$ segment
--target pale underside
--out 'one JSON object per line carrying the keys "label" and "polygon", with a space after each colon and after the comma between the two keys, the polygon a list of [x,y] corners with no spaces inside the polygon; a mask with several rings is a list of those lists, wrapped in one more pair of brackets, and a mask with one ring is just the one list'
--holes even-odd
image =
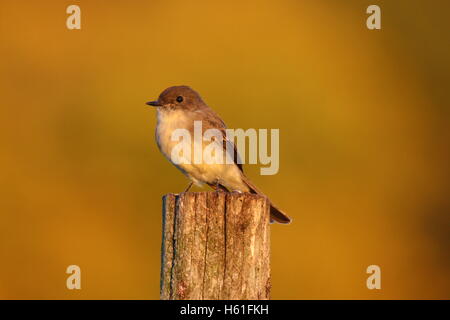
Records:
{"label": "pale underside", "polygon": [[[202,121],[203,131],[213,128],[221,130],[226,129],[222,121],[209,117],[207,120],[202,112],[179,110],[158,110],[157,118],[156,139],[158,147],[165,157],[193,182],[199,186],[205,183],[212,184],[221,184],[231,191],[237,191],[248,192],[250,188],[243,182],[243,173],[235,163],[215,163],[211,164],[205,163],[194,163],[193,159],[194,151],[193,143],[194,139],[193,134],[190,146],[191,150],[191,159],[186,159],[180,162],[190,162],[188,163],[181,163],[175,164],[172,160],[172,149],[184,139],[172,141],[172,133],[177,129],[185,129],[192,133],[193,131],[194,121]],[[216,143],[223,149],[221,141],[214,142],[208,141],[202,141],[202,150],[212,143]]]}

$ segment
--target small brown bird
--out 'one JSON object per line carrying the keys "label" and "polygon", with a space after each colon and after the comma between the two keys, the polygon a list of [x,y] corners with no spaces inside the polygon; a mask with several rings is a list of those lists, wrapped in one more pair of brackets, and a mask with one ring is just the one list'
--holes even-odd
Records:
{"label": "small brown bird", "polygon": [[[156,101],[147,102],[146,104],[157,108],[156,142],[163,155],[191,180],[185,192],[189,190],[193,183],[197,185],[207,184],[216,190],[246,192],[263,195],[244,174],[242,164],[237,161],[239,156],[235,145],[227,139],[225,130],[226,126],[219,116],[205,103],[197,92],[187,86],[173,86],[164,90]],[[173,149],[179,142],[173,139],[173,132],[178,129],[185,129],[194,137],[194,121],[201,121],[203,130],[216,129],[220,132],[222,138],[220,143],[226,153],[232,157],[233,161],[220,163],[197,163],[193,161],[174,161],[172,154]],[[271,203],[270,214],[273,221],[286,224],[291,222],[290,218]],[[205,148],[206,144],[202,142],[200,147]],[[190,144],[188,148],[193,149]]]}

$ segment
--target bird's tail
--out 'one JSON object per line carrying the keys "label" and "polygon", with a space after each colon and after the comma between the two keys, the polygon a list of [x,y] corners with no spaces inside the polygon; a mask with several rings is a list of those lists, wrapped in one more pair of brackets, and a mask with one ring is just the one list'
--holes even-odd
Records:
{"label": "bird's tail", "polygon": [[[270,213],[271,223],[275,222],[275,221],[282,224],[288,224],[291,222],[291,218],[272,204],[272,203],[269,199],[270,203]],[[243,180],[245,183],[249,188],[251,193],[253,193],[265,196],[261,191],[260,192],[249,179],[243,175]]]}

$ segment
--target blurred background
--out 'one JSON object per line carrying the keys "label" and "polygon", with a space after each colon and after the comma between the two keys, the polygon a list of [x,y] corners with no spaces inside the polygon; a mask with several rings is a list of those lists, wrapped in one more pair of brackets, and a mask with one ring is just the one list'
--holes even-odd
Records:
{"label": "blurred background", "polygon": [[[161,198],[165,193],[183,191],[188,181],[160,153],[154,141],[155,111],[143,105],[170,85],[187,84],[200,92],[206,102],[220,114],[230,128],[280,128],[280,172],[273,176],[261,176],[257,165],[246,166],[249,177],[295,220],[290,226],[272,225],[272,299],[450,299],[450,190],[449,105],[450,46],[448,22],[449,1],[316,0],[200,1],[3,1],[0,5],[0,146],[0,299],[158,299],[161,234]],[[71,263],[81,266],[82,290],[66,290],[66,269]],[[371,31],[366,28],[366,8],[373,3],[381,7],[382,29]],[[373,264],[381,266],[381,290],[366,289],[366,267]],[[81,30],[66,29],[66,7],[77,3],[81,9]]]}

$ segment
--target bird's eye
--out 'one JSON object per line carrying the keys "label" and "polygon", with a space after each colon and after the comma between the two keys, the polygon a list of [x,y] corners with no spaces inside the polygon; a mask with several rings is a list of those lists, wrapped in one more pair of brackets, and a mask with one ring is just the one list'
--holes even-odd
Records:
{"label": "bird's eye", "polygon": [[177,102],[180,103],[183,101],[183,97],[182,96],[178,96],[176,99]]}

